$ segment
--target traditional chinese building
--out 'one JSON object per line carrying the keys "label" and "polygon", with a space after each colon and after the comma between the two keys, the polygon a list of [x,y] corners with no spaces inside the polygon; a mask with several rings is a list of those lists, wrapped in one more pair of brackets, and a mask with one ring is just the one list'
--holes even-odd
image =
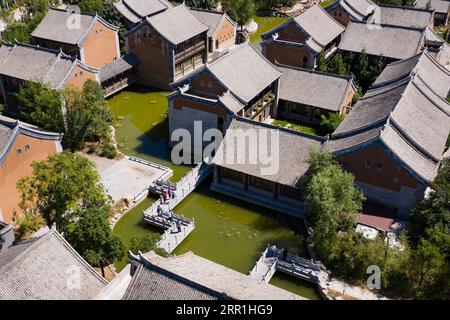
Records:
{"label": "traditional chinese building", "polygon": [[265,282],[256,280],[246,275],[189,252],[184,254],[166,258],[158,255],[152,251],[144,254],[140,253],[136,255],[129,253],[129,264],[94,298],[100,300],[305,300],[305,298]]}
{"label": "traditional chinese building", "polygon": [[210,28],[207,33],[208,39],[208,50],[210,54],[216,51],[221,51],[234,45],[236,40],[237,23],[232,20],[226,13],[217,11],[196,9],[197,8],[189,8],[195,17]]}
{"label": "traditional chinese building", "polygon": [[11,246],[0,252],[0,300],[84,300],[91,299],[103,289],[107,283],[72,247],[53,226],[51,229],[42,235],[36,235],[27,241],[17,241]]}
{"label": "traditional chinese building", "polygon": [[389,64],[376,80],[373,86],[355,106],[332,135],[326,147],[333,152],[344,168],[354,174],[358,185],[370,201],[393,207],[397,212],[397,216],[406,219],[410,210],[423,198],[425,190],[436,176],[444,154],[447,149],[446,143],[450,133],[450,105],[446,100],[450,87],[450,72],[433,59],[429,53],[425,52],[407,59]]}
{"label": "traditional chinese building", "polygon": [[[284,213],[304,218],[302,186],[302,178],[309,169],[308,161],[312,150],[318,151],[322,148],[327,137],[319,137],[235,116],[214,158],[214,183],[210,186],[212,190]],[[270,161],[260,156],[267,153],[270,157]],[[269,150],[258,150],[265,146]]]}
{"label": "traditional chinese building", "polygon": [[127,29],[129,29],[136,24],[147,17],[155,15],[165,11],[173,6],[169,1],[165,0],[121,0],[113,3],[114,6],[121,15],[126,25]]}
{"label": "traditional chinese building", "polygon": [[278,118],[304,122],[315,124],[320,124],[323,115],[328,117],[330,113],[335,113],[345,115],[350,111],[353,97],[356,89],[351,76],[341,76],[307,69],[277,65],[277,68],[284,73],[280,80],[280,84],[278,110]]}
{"label": "traditional chinese building", "polygon": [[20,199],[19,191],[17,190],[16,185],[19,179],[32,173],[32,169],[31,165],[33,161],[39,161],[47,159],[48,156],[61,151],[62,149],[60,142],[62,138],[61,134],[54,133],[45,131],[36,127],[4,116],[0,116],[0,220],[9,223],[14,218],[15,214],[21,211],[19,207]]}
{"label": "traditional chinese building", "polygon": [[410,58],[420,52],[425,47],[425,31],[428,27],[420,28],[403,27],[385,24],[370,28],[365,21],[352,20],[348,24],[339,46],[339,50],[345,53],[359,54],[364,50],[366,54],[372,57],[381,57],[385,58],[390,62],[398,60]]}
{"label": "traditional chinese building", "polygon": [[143,84],[165,89],[170,89],[169,84],[178,80],[190,74],[205,65],[207,58],[207,32],[209,28],[197,19],[185,5],[180,5],[175,7],[171,7],[159,14],[147,17],[129,31],[126,35],[126,47],[127,53],[131,53],[135,55],[140,63],[138,69],[139,82]]}
{"label": "traditional chinese building", "polygon": [[344,26],[348,25],[350,21],[361,21],[368,22],[368,24],[394,25],[403,27],[422,28],[433,25],[433,10],[430,9],[388,5],[382,4],[377,4],[370,0],[336,0],[325,8],[326,11]]}
{"label": "traditional chinese building", "polygon": [[79,13],[69,10],[50,8],[45,17],[32,33],[32,38],[33,44],[43,47],[62,51],[69,55],[76,57],[82,62],[92,67],[100,68],[120,57],[120,51],[118,33],[118,27],[112,25],[107,22],[96,14]]}
{"label": "traditional chinese building", "polygon": [[225,131],[235,114],[247,118],[262,122],[266,121],[276,115],[279,85],[280,71],[267,60],[249,44],[242,44],[208,64],[193,74],[173,85],[176,89],[169,97],[169,129],[170,135],[175,129],[183,128],[192,133],[194,132],[194,120],[202,121],[203,130],[215,128]]}
{"label": "traditional chinese building", "polygon": [[5,43],[0,49],[0,76],[1,102],[11,106],[15,106],[14,95],[18,90],[20,86],[30,81],[37,82],[41,82],[56,90],[69,86],[81,88],[88,79],[98,82],[100,71],[85,64],[76,58],[65,54],[61,51],[15,42],[17,43],[11,44]]}
{"label": "traditional chinese building", "polygon": [[[448,22],[450,9],[450,5],[449,1],[441,0],[418,0],[414,3],[416,8],[426,9],[430,9],[434,10],[434,24],[437,25],[442,25],[446,26]],[[428,6],[429,3],[429,8]]]}
{"label": "traditional chinese building", "polygon": [[274,63],[277,62],[282,64],[311,69],[315,68],[316,62],[316,57],[323,51],[326,59],[330,58],[336,51],[342,34],[345,28],[325,11],[320,5],[315,5],[299,15],[285,22],[262,35],[264,41],[261,43],[263,55],[270,61]]}

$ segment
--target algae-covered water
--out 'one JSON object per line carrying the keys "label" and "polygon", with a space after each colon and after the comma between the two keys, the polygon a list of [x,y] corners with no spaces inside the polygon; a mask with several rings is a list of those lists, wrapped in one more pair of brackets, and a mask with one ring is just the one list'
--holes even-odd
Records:
{"label": "algae-covered water", "polygon": [[[305,231],[301,220],[285,215],[213,192],[209,188],[211,181],[207,179],[200,187],[175,208],[175,212],[195,219],[196,229],[173,253],[180,254],[191,251],[203,257],[243,273],[247,275],[268,243],[287,248],[291,252],[305,256],[304,237]],[[111,98],[108,102],[115,114],[116,137],[120,150],[124,153],[162,164],[172,168],[175,173],[171,181],[176,181],[192,168],[185,166],[176,166],[171,163],[168,146],[167,100],[164,92],[156,91],[147,88],[137,87],[130,91],[125,91]],[[132,237],[160,231],[143,223],[142,213],[155,199],[148,198],[131,210],[118,221],[113,232],[120,236],[128,247]],[[311,299],[319,299],[315,286],[295,278],[277,273],[270,282],[275,285]],[[120,271],[126,264],[128,260],[116,261],[116,268]]]}

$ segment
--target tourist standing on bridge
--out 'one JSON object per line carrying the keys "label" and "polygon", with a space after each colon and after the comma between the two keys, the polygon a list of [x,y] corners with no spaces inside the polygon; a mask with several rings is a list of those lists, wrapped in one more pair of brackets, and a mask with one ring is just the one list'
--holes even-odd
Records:
{"label": "tourist standing on bridge", "polygon": [[181,225],[179,221],[176,222],[177,230],[179,232],[181,232]]}
{"label": "tourist standing on bridge", "polygon": [[162,212],[161,206],[159,205],[158,205],[157,209],[157,213],[159,216]]}
{"label": "tourist standing on bridge", "polygon": [[287,248],[284,248],[283,251],[283,260],[286,261],[288,252]]}
{"label": "tourist standing on bridge", "polygon": [[163,193],[164,204],[165,203],[166,204],[168,199],[168,195],[166,191]]}
{"label": "tourist standing on bridge", "polygon": [[170,209],[168,212],[168,220],[171,221],[173,220],[173,211]]}

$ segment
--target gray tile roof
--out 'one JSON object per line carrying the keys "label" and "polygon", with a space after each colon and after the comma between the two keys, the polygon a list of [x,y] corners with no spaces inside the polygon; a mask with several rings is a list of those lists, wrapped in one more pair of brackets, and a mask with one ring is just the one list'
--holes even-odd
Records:
{"label": "gray tile roof", "polygon": [[156,14],[162,12],[168,8],[173,6],[169,1],[161,0],[121,0],[112,4],[115,6],[115,7],[125,18],[133,23],[136,23],[142,20],[142,18]]}
{"label": "gray tile roof", "polygon": [[372,86],[375,87],[402,79],[414,74],[421,79],[441,97],[446,97],[449,89],[447,84],[448,78],[448,71],[442,66],[428,53],[421,53],[408,59],[398,61],[388,64],[376,80]]}
{"label": "gray tile roof", "polygon": [[[45,17],[32,33],[32,37],[44,39],[75,45],[75,44],[80,45],[81,44],[92,27],[97,21],[101,21],[106,26],[114,30],[118,30],[118,28],[109,24],[98,16],[86,13],[74,13],[70,10],[66,10],[53,8],[50,8]],[[79,26],[74,24],[79,22]]]}
{"label": "gray tile roof", "polygon": [[335,20],[319,5],[315,5],[294,18],[294,21],[311,37],[305,42],[312,48],[319,52],[334,39],[344,32],[345,28]]}
{"label": "gray tile roof", "polygon": [[140,17],[131,10],[124,2],[125,1],[119,1],[117,2],[113,2],[113,5],[120,14],[126,19],[132,23],[137,23],[141,21],[141,17]]}
{"label": "gray tile roof", "polygon": [[107,64],[100,69],[100,82],[103,82],[121,73],[131,69],[138,64],[138,59],[132,54],[128,54]]}
{"label": "gray tile roof", "polygon": [[[52,228],[48,233],[39,238],[32,239],[25,243],[17,244],[0,253],[0,299],[35,300],[68,300],[89,299],[93,297],[106,285],[106,281],[97,274],[92,267],[87,264],[56,230]],[[70,277],[76,269],[80,276],[79,287],[70,288]]]}
{"label": "gray tile roof", "polygon": [[377,86],[390,82],[394,82],[398,80],[406,77],[410,75],[412,71],[417,64],[422,54],[420,53],[410,58],[393,62],[387,65],[380,74],[375,81],[372,86],[376,87]]}
{"label": "gray tile roof", "polygon": [[198,20],[184,4],[168,9],[161,13],[147,18],[148,23],[163,37],[174,45],[176,45],[208,30],[208,27]]}
{"label": "gray tile roof", "polygon": [[17,132],[16,127],[4,125],[5,124],[0,123],[0,163],[4,161],[3,160],[9,149],[13,143],[17,135]]}
{"label": "gray tile roof", "polygon": [[435,9],[435,12],[445,14],[447,14],[449,10],[450,3],[449,1],[441,0],[416,0],[415,5],[416,8],[426,8],[428,2],[429,3],[430,1],[431,9]]}
{"label": "gray tile roof", "polygon": [[223,295],[165,270],[150,264],[143,265],[141,263],[137,268],[122,300],[216,300],[225,298]]}
{"label": "gray tile roof", "polygon": [[376,5],[375,3],[369,0],[338,0],[339,3],[344,10],[353,18],[359,20],[364,20],[367,16],[371,14]]}
{"label": "gray tile roof", "polygon": [[450,45],[449,45],[445,42],[444,42],[442,47],[437,51],[430,48],[427,48],[428,51],[430,55],[434,57],[438,62],[448,70],[450,70]]}
{"label": "gray tile roof", "polygon": [[413,8],[394,6],[382,5],[378,5],[375,13],[375,17],[379,16],[381,19],[380,23],[383,24],[415,28],[425,28],[431,23],[433,18],[433,14],[432,10],[417,9]]}
{"label": "gray tile roof", "polygon": [[276,68],[264,57],[258,52],[250,44],[246,43],[239,46],[207,65],[207,67],[212,74],[216,78],[229,90],[242,101],[247,103],[281,76],[281,72]]}
{"label": "gray tile roof", "polygon": [[28,81],[44,82],[54,89],[58,89],[63,86],[74,66],[77,65],[90,70],[95,73],[99,71],[86,66],[79,61],[59,51],[18,43],[13,44],[4,44],[0,49],[0,74]]}
{"label": "gray tile roof", "polygon": [[[318,137],[312,136],[250,120],[238,117],[233,120],[217,153],[213,161],[214,164],[250,175],[258,177],[284,185],[296,187],[300,179],[309,168],[308,162],[310,153],[312,149],[320,150],[325,139]],[[273,161],[278,161],[279,168],[275,173],[265,174],[262,168],[269,166],[263,164],[261,159],[252,162],[249,157],[249,148],[245,147],[241,150],[238,143],[234,143],[234,138],[243,143],[245,138],[249,144],[248,139],[257,139],[260,132],[267,143],[269,151],[274,143],[278,144],[279,152],[273,155]],[[240,151],[245,152],[245,159],[239,161],[237,157]],[[274,133],[278,132],[278,137],[270,135],[270,131]],[[228,161],[227,154],[233,161]],[[231,156],[227,153],[232,152]]]}
{"label": "gray tile roof", "polygon": [[377,79],[375,88],[370,90],[358,102],[333,134],[326,147],[337,153],[343,152],[376,140],[380,141],[402,161],[405,166],[426,183],[431,182],[434,178],[440,163],[450,131],[450,105],[446,100],[447,94],[450,88],[450,72],[438,64],[428,53],[424,52],[420,55],[406,60],[388,65],[381,75],[381,79]]}
{"label": "gray tile roof", "polygon": [[419,29],[405,28],[384,25],[377,28],[369,28],[365,22],[361,22],[351,21],[348,25],[346,30],[339,45],[340,50],[360,53],[364,48],[367,54],[395,59],[405,59],[416,55],[420,50],[423,42],[424,34],[424,30]]}
{"label": "gray tile roof", "polygon": [[16,138],[19,134],[23,134],[31,136],[42,139],[49,140],[59,141],[62,139],[62,135],[57,133],[49,132],[37,127],[14,119],[4,116],[0,115],[0,163],[2,163],[9,151]]}
{"label": "gray tile roof", "polygon": [[[226,17],[228,18],[224,12],[220,12],[209,10],[205,10],[194,8],[190,8],[191,11],[194,16],[200,21],[204,24],[209,27],[208,34],[207,32],[208,37],[210,37],[216,32],[218,27],[222,20]],[[233,21],[229,18],[233,23],[235,22]]]}
{"label": "gray tile roof", "polygon": [[285,290],[252,278],[245,274],[241,273],[199,256],[191,252],[166,258],[157,255],[153,252],[149,252],[137,258],[172,273],[215,291],[224,294],[231,299],[240,300],[305,300],[305,298]]}
{"label": "gray tile roof", "polygon": [[344,100],[352,87],[352,78],[305,69],[281,66],[276,67],[283,72],[280,82],[279,97],[280,99],[332,111],[341,111],[343,106]]}
{"label": "gray tile roof", "polygon": [[235,113],[239,112],[241,110],[246,106],[240,102],[240,101],[236,99],[230,91],[227,91],[222,95],[218,97],[219,101],[222,103],[229,109]]}

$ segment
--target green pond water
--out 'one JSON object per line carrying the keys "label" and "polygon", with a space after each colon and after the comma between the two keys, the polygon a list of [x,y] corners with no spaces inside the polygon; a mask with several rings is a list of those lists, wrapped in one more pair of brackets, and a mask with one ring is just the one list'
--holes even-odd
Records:
{"label": "green pond water", "polygon": [[[209,188],[211,181],[207,179],[200,187],[175,208],[174,212],[195,219],[196,228],[173,253],[180,254],[191,251],[203,257],[243,273],[248,274],[268,243],[287,248],[291,252],[306,256],[304,236],[305,232],[302,222],[298,219],[290,217],[213,192]],[[171,163],[168,147],[167,99],[164,92],[154,91],[148,88],[136,87],[129,91],[125,91],[111,98],[108,102],[115,114],[116,137],[120,150],[124,153],[165,165],[173,169],[174,173],[172,181],[178,180],[192,168],[188,166],[176,166]],[[161,233],[160,230],[144,224],[141,211],[145,209],[156,199],[147,198],[123,216],[114,227],[114,233],[120,236],[128,247],[133,236],[142,236],[151,232]],[[298,279],[277,272],[270,283],[310,299],[318,299],[319,295],[314,286]],[[121,261],[116,261],[116,269],[121,270],[127,263],[126,257]]]}

